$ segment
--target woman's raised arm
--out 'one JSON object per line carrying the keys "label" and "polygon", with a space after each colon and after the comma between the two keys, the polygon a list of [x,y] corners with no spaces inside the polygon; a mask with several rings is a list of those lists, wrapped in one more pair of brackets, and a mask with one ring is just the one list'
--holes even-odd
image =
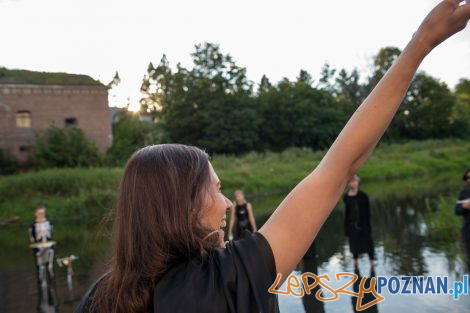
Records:
{"label": "woman's raised arm", "polygon": [[318,166],[289,193],[259,232],[265,236],[273,250],[277,272],[283,275],[283,281],[300,260],[316,236],[324,222],[335,206],[350,177],[355,174],[368,157],[389,125],[401,102],[418,67],[424,58],[434,47],[465,27],[470,17],[470,4],[459,5],[459,0],[444,0],[430,12],[401,54],[378,84],[352,116]]}

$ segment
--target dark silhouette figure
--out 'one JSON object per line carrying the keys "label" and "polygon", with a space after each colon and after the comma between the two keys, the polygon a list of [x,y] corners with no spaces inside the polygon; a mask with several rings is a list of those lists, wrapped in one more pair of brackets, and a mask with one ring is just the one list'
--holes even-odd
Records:
{"label": "dark silhouette figure", "polygon": [[348,192],[344,195],[343,199],[345,206],[345,235],[348,237],[349,241],[350,250],[354,258],[354,267],[358,267],[358,256],[363,253],[368,253],[370,259],[371,267],[374,267],[374,246],[372,236],[370,221],[370,209],[368,195],[364,192],[359,190],[360,177],[354,176],[348,184],[349,188]]}
{"label": "dark silhouette figure", "polygon": [[459,194],[459,199],[455,207],[456,214],[464,217],[463,224],[461,230],[461,236],[464,248],[467,258],[467,271],[470,271],[470,168],[464,173],[463,180],[467,183],[467,187],[461,190]]}
{"label": "dark silhouette figure", "polygon": [[[317,299],[316,294],[321,287],[318,285],[311,290],[309,295],[305,294],[302,298],[302,300],[306,313],[325,313],[324,306],[324,302]],[[307,251],[302,260],[301,265],[301,271],[304,273],[309,272],[318,275],[318,262],[317,260],[316,245],[314,241]]]}

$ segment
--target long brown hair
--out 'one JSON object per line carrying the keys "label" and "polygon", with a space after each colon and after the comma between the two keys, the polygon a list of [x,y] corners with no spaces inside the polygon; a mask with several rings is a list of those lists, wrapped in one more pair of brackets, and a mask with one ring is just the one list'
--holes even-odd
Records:
{"label": "long brown hair", "polygon": [[110,266],[110,272],[96,288],[90,310],[92,312],[111,312],[116,313],[127,312],[152,312],[154,286],[162,275],[173,265],[186,260],[197,258],[203,259],[215,244],[203,239],[209,232],[198,225],[198,216],[203,206],[205,194],[209,190],[210,180],[209,157],[205,152],[195,147],[175,144],[166,144],[146,147],[134,153],[127,163],[119,188],[118,197],[115,209],[113,257]]}

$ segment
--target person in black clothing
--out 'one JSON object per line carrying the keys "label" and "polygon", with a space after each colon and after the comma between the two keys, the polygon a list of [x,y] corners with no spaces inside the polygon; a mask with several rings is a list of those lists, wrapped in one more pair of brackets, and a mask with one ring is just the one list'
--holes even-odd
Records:
{"label": "person in black clothing", "polygon": [[[463,243],[465,252],[467,256],[467,270],[470,270],[470,186],[467,186],[467,187],[461,190],[459,194],[459,199],[455,207],[456,214],[464,217],[463,224],[461,230],[461,236]],[[463,180],[469,185],[470,185],[470,168],[464,173]]]}
{"label": "person in black clothing", "polygon": [[251,203],[247,202],[245,198],[244,194],[241,190],[237,190],[234,194],[235,198],[231,212],[231,216],[228,234],[229,241],[233,239],[233,228],[236,223],[237,239],[243,238],[247,233],[245,230],[249,231],[251,234],[257,230],[252,207]]}
{"label": "person in black clothing", "polygon": [[369,200],[367,194],[359,189],[360,178],[355,175],[348,184],[349,188],[348,192],[344,195],[343,199],[345,206],[345,235],[348,237],[349,241],[350,250],[354,258],[354,267],[357,268],[359,254],[364,253],[368,253],[370,260],[371,267],[374,267],[374,247],[371,230],[370,219],[370,209]]}

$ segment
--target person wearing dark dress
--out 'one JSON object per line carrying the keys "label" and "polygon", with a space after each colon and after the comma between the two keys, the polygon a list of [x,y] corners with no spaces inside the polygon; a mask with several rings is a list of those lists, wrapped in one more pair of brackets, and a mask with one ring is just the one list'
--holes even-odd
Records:
{"label": "person wearing dark dress", "polygon": [[228,237],[230,241],[234,238],[233,233],[233,229],[235,224],[237,239],[240,239],[247,235],[247,234],[255,232],[257,229],[252,207],[251,203],[248,203],[245,198],[244,194],[241,190],[237,190],[234,194],[235,198],[231,212],[230,225],[229,223]]}
{"label": "person wearing dark dress", "polygon": [[419,65],[434,47],[464,27],[470,18],[470,4],[459,5],[460,1],[446,0],[435,7],[421,24],[403,51],[371,93],[358,108],[316,168],[294,187],[259,230],[237,241],[224,242],[227,210],[231,210],[232,202],[221,192],[221,183],[210,161],[208,154],[198,148],[179,144],[165,144],[146,147],[135,152],[127,162],[119,187],[114,213],[113,247],[109,267],[83,297],[75,312],[112,313],[183,313],[201,312],[234,313],[279,313],[276,294],[268,290],[279,274],[278,287],[284,282],[305,254],[324,223],[336,205],[348,182],[370,155],[393,118]]}
{"label": "person wearing dark dress", "polygon": [[461,190],[459,194],[458,201],[455,207],[455,211],[457,215],[463,216],[463,224],[461,230],[461,236],[467,258],[467,270],[470,271],[470,168],[464,173],[463,180],[467,183],[467,187]]}
{"label": "person wearing dark dress", "polygon": [[374,247],[370,222],[370,209],[369,200],[367,194],[359,189],[360,178],[355,175],[350,181],[348,185],[349,189],[347,193],[342,197],[345,205],[345,234],[348,238],[350,250],[353,255],[354,261],[354,267],[357,268],[359,255],[366,252],[369,256],[371,267],[374,267]]}

